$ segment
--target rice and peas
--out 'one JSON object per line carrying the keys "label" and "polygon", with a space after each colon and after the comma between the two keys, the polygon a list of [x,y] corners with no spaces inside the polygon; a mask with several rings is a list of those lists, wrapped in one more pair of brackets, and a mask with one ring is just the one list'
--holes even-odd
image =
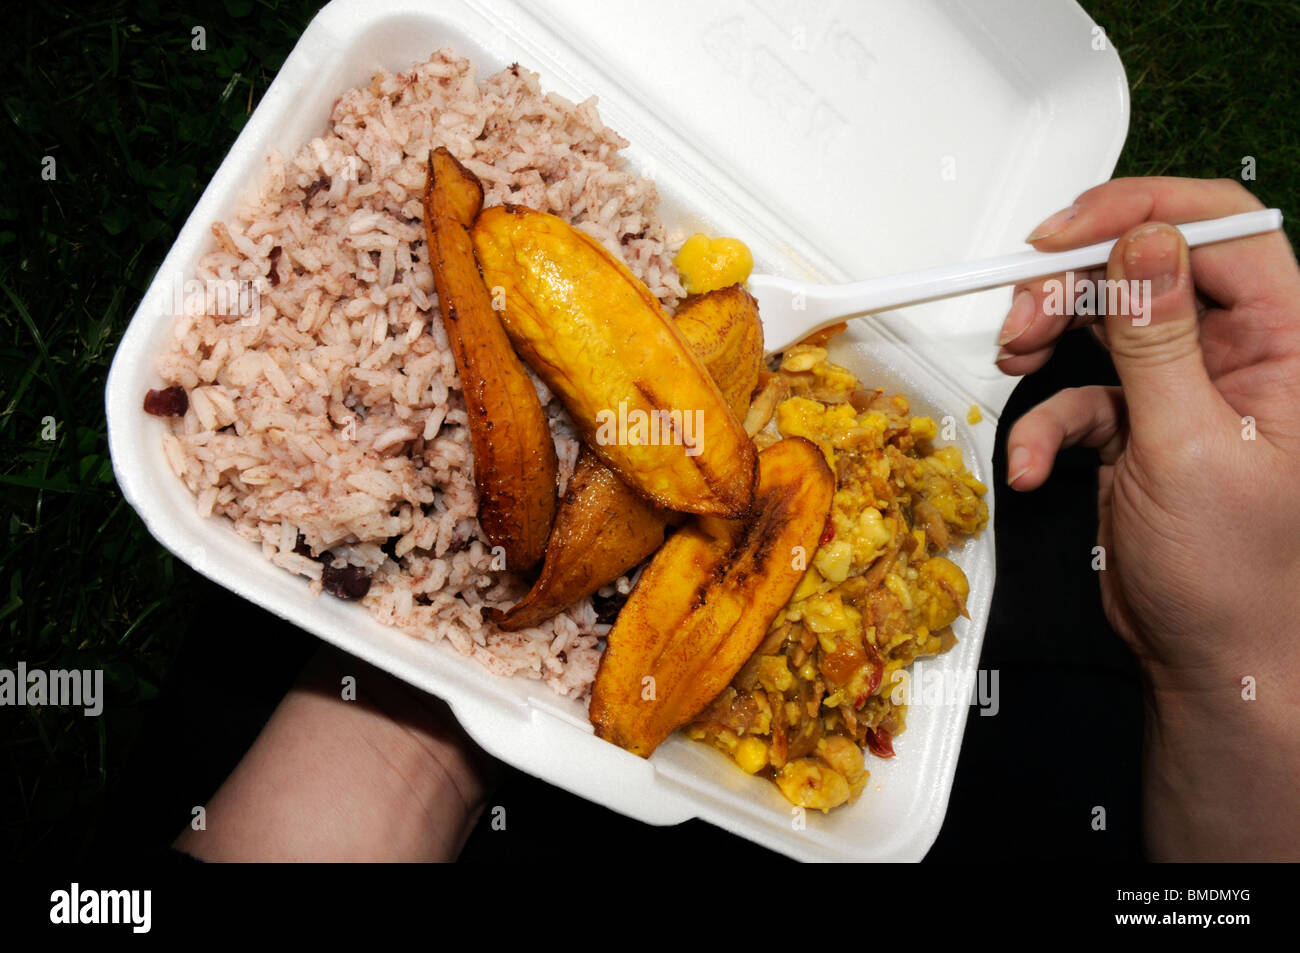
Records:
{"label": "rice and peas", "polygon": [[[196,277],[202,282],[258,282],[259,314],[217,314],[212,307],[190,307],[175,320],[174,339],[158,367],[176,400],[163,446],[172,468],[195,496],[201,516],[222,515],[276,565],[308,578],[314,592],[359,599],[380,621],[429,641],[445,640],[495,673],[541,679],[560,695],[581,698],[590,692],[610,619],[597,608],[631,590],[628,576],[533,629],[505,633],[483,619],[484,607],[508,608],[528,590],[480,537],[468,422],[455,366],[439,316],[425,241],[422,201],[430,150],[443,145],[483,182],[486,206],[508,202],[554,213],[603,242],[671,309],[683,297],[653,183],[630,170],[619,153],[628,143],[601,123],[593,99],[577,104],[540,89],[537,75],[514,65],[480,82],[469,60],[442,49],[405,73],[377,72],[368,85],[343,93],[332,110],[328,130],[286,162],[277,153],[268,157],[261,189],[230,221],[212,225],[217,247],[199,260]],[[561,404],[534,378],[554,436],[562,494],[581,446]]]}

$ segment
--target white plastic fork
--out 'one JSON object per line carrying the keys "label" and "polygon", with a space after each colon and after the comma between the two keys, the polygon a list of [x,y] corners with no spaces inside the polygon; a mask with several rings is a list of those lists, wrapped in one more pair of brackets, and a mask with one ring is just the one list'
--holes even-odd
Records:
{"label": "white plastic fork", "polygon": [[[767,353],[780,352],[816,331],[841,320],[1076,270],[1095,268],[1107,263],[1115,239],[1063,252],[1049,253],[1031,251],[837,285],[819,284],[768,275],[752,275],[747,285],[758,301]],[[1191,247],[1263,233],[1281,228],[1283,218],[1279,209],[1267,209],[1177,226]]]}

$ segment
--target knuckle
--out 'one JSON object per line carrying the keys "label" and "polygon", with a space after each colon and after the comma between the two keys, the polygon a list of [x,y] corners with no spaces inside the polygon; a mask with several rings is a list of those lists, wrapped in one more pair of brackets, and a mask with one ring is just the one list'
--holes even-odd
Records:
{"label": "knuckle", "polygon": [[1199,351],[1199,342],[1195,325],[1182,321],[1154,321],[1148,325],[1133,325],[1128,318],[1117,316],[1107,327],[1111,351],[1126,357],[1143,360],[1155,366],[1182,360]]}
{"label": "knuckle", "polygon": [[1093,186],[1079,194],[1075,200],[1078,205],[1096,198],[1124,188],[1136,180],[1129,177],[1119,177]]}
{"label": "knuckle", "polygon": [[1213,180],[1213,185],[1224,193],[1225,198],[1231,200],[1233,205],[1254,209],[1264,208],[1263,204],[1239,180],[1225,177]]}
{"label": "knuckle", "polygon": [[1073,421],[1096,416],[1097,394],[1095,388],[1091,386],[1077,386],[1064,389],[1057,394],[1057,405],[1062,417]]}

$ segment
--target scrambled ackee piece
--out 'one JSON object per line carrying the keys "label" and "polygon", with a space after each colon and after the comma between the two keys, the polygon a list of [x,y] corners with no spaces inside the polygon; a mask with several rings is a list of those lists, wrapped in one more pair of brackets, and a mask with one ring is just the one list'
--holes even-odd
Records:
{"label": "scrambled ackee piece", "polygon": [[734,758],[745,771],[770,778],[792,804],[824,810],[855,800],[867,783],[862,748],[882,757],[893,756],[892,738],[904,729],[905,705],[892,703],[893,674],[919,657],[942,653],[956,644],[950,625],[964,611],[969,588],[964,571],[941,554],[962,537],[977,533],[987,525],[986,487],[969,473],[957,447],[934,448],[937,426],[930,417],[912,416],[905,397],[861,390],[852,373],[827,361],[824,339],[791,348],[755,397],[746,423],[761,448],[788,437],[806,437],[821,449],[837,478],[831,521],[797,589],[745,666],[686,732],[693,738],[711,743]]}

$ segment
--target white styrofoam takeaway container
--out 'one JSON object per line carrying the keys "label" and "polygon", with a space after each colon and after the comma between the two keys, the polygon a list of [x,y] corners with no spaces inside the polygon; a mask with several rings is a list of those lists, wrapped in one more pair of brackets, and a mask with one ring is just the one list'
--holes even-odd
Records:
{"label": "white styrofoam takeaway container", "polygon": [[[515,61],[540,72],[543,86],[577,101],[596,93],[603,119],[632,142],[626,155],[654,178],[663,196],[662,214],[676,238],[699,229],[747,241],[760,271],[836,282],[1013,251],[1036,222],[1111,174],[1128,128],[1127,85],[1119,57],[1074,0],[626,0],[335,0],[313,19],[203,195],[139,306],[115,356],[106,395],[111,453],[121,491],[159,541],[203,574],[285,619],[447,701],[465,728],[485,750],[547,781],[650,824],[673,824],[695,816],[793,857],[810,860],[918,860],[931,846],[943,821],[967,713],[967,704],[914,704],[893,760],[868,759],[872,778],[859,802],[826,815],[811,811],[803,828],[770,782],[744,775],[720,753],[675,735],[647,762],[593,737],[582,704],[554,696],[542,683],[496,677],[446,644],[424,643],[378,623],[359,605],[309,594],[306,581],[274,567],[222,520],[198,518],[192,496],[170,472],[161,448],[162,423],[141,412],[142,394],[160,383],[154,367],[171,331],[169,275],[189,275],[210,244],[209,224],[230,216],[273,147],[287,156],[324,129],[335,97],[382,67],[403,70],[446,44],[473,58],[482,77]],[[834,353],[867,383],[903,389],[918,409],[959,422],[957,441],[978,476],[989,482],[996,420],[1014,383],[993,367],[996,332],[1011,294],[1001,289],[854,322]],[[971,581],[970,620],[958,620],[958,646],[925,668],[948,676],[975,671],[995,580],[992,527],[957,554]],[[966,424],[970,404],[981,406],[984,423]]]}

